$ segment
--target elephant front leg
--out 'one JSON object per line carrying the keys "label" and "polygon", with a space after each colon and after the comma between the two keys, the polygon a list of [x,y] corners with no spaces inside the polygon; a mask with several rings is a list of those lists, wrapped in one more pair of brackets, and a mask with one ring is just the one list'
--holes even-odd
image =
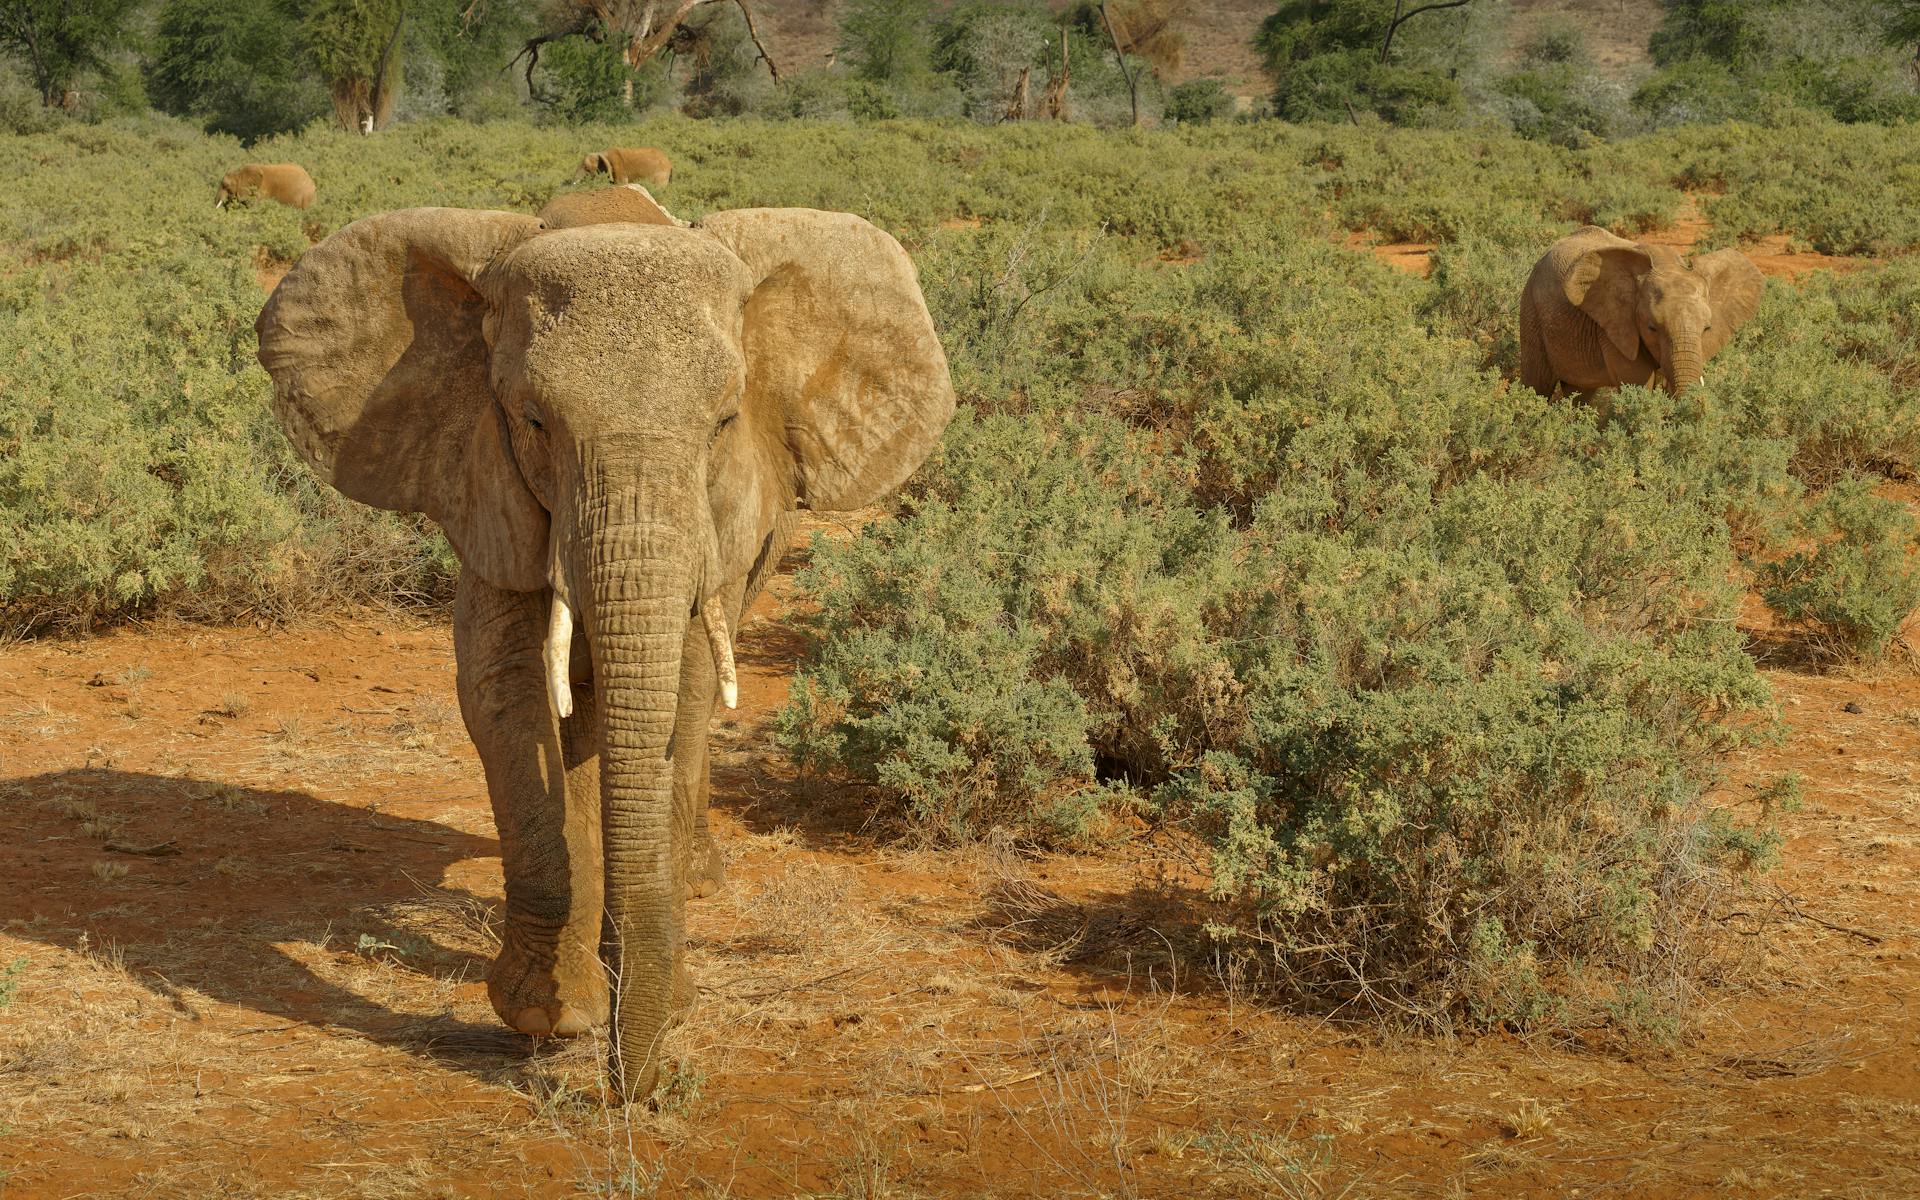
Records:
{"label": "elephant front leg", "polygon": [[458,688],[463,717],[482,760],[500,841],[506,897],[502,947],[488,975],[488,996],[503,1021],[524,1034],[566,1036],[577,1034],[608,1018],[608,989],[599,958],[603,881],[599,842],[597,765],[592,757],[594,708],[591,687],[574,687],[574,715],[559,722],[548,698],[541,654],[550,603],[549,594],[504,592],[463,571],[456,597],[455,636]]}
{"label": "elephant front leg", "polygon": [[[713,839],[708,820],[710,793],[710,737],[719,687],[712,649],[702,621],[692,621],[681,652],[680,700],[675,720],[673,769],[674,844],[683,848],[682,886],[690,896],[711,896],[724,882],[724,859]],[[737,601],[722,599],[729,631],[736,627],[740,612]]]}

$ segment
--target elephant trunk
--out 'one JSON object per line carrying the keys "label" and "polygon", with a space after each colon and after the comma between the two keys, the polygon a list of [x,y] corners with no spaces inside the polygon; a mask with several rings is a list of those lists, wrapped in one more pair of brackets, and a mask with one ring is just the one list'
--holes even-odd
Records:
{"label": "elephant trunk", "polygon": [[1703,374],[1704,360],[1699,335],[1683,333],[1672,337],[1666,369],[1666,376],[1670,391],[1676,396],[1682,395],[1699,381]]}
{"label": "elephant trunk", "polygon": [[693,502],[705,492],[686,465],[628,461],[586,467],[570,574],[591,652],[598,704],[605,912],[601,951],[613,991],[610,1075],[623,1100],[647,1097],[657,1077],[661,1037],[674,1010],[684,911],[682,855],[674,798],[673,732],[678,708],[682,649],[689,630],[703,557],[693,518],[705,507]]}
{"label": "elephant trunk", "polygon": [[229,193],[226,187],[223,185],[217,189],[215,205],[214,206],[216,210],[223,208],[229,199]]}

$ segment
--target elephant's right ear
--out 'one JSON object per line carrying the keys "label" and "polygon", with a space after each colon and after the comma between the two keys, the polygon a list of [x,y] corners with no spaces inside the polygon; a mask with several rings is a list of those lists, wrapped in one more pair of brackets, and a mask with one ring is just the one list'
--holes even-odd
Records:
{"label": "elephant's right ear", "polygon": [[490,308],[477,283],[488,266],[540,228],[535,217],[500,212],[423,208],[367,217],[337,232],[307,253],[277,287],[256,322],[260,360],[275,382],[274,410],[291,441],[321,477],[348,496],[379,508],[426,513],[443,527],[464,565],[501,588],[529,591],[545,587],[548,517],[519,474],[491,385],[483,322]]}
{"label": "elephant's right ear", "polygon": [[1637,315],[1638,294],[1641,280],[1652,268],[1651,257],[1636,245],[1617,238],[1582,253],[1566,276],[1564,288],[1566,299],[1599,324],[1618,353],[1630,361],[1640,356],[1641,343]]}

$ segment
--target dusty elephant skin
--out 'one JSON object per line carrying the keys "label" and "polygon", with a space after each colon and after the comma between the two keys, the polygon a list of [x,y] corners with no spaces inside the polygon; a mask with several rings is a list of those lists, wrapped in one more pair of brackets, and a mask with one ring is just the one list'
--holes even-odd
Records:
{"label": "dusty elephant skin", "polygon": [[1554,244],[1533,268],[1520,299],[1521,381],[1547,397],[1559,386],[1583,394],[1627,384],[1659,383],[1678,396],[1700,380],[1705,361],[1720,350],[1757,309],[1765,282],[1756,267],[1740,251],[1727,249],[1685,260],[1669,248],[1630,242],[1590,225]]}
{"label": "dusty elephant skin", "polygon": [[392,212],[355,222],[307,253],[269,300],[256,324],[282,427],[319,474],[348,496],[380,507],[425,513],[440,523],[463,563],[454,622],[461,712],[483,762],[501,841],[507,900],[503,946],[489,973],[489,997],[502,1019],[528,1035],[575,1034],[612,1012],[613,1075],[624,1097],[646,1096],[656,1080],[658,1036],[692,994],[681,959],[685,897],[718,882],[720,861],[707,832],[708,728],[717,698],[732,699],[732,627],[782,555],[797,507],[843,511],[869,505],[900,484],[927,455],[954,408],[947,366],[908,258],[890,236],[852,215],[802,210],[743,210],[716,214],[691,227],[621,221],[550,229],[524,214],[431,208]]}
{"label": "dusty elephant skin", "polygon": [[614,184],[638,182],[660,189],[670,184],[673,168],[671,162],[663,152],[653,147],[612,147],[600,152],[588,154],[581,160],[580,175],[587,176],[605,173]]}
{"label": "dusty elephant skin", "polygon": [[243,166],[227,173],[222,179],[216,194],[216,209],[224,207],[230,200],[270,199],[304,211],[311,205],[316,195],[314,182],[306,170],[298,164],[290,163],[263,164],[254,163]]}
{"label": "dusty elephant skin", "polygon": [[554,230],[593,224],[623,222],[636,224],[685,226],[689,224],[675,217],[661,206],[644,187],[638,184],[563,193],[555,197],[539,212],[538,217],[546,229]]}

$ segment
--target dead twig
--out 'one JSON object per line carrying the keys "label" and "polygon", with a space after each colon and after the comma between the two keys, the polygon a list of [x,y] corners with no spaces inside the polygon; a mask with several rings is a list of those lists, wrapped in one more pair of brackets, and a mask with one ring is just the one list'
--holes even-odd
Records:
{"label": "dead twig", "polygon": [[1777,890],[1775,900],[1777,905],[1795,917],[1834,931],[1843,933],[1874,945],[1882,943],[1885,937],[1858,928],[1830,921],[1806,911],[1801,905],[1797,896],[1782,888]]}

